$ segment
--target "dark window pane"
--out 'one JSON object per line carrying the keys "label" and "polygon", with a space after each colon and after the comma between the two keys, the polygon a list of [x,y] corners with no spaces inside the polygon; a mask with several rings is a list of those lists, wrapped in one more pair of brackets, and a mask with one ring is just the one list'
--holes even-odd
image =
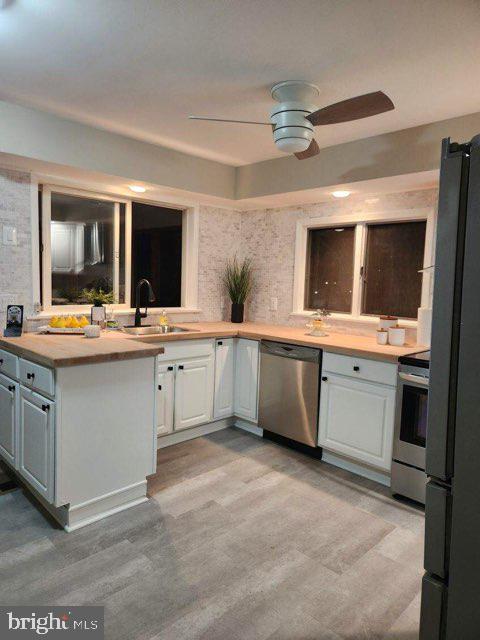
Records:
{"label": "dark window pane", "polygon": [[372,315],[393,315],[405,318],[416,318],[421,299],[422,274],[417,272],[423,267],[426,221],[414,222],[368,225],[365,264],[365,278],[363,294],[362,313]]}
{"label": "dark window pane", "polygon": [[351,312],[353,277],[354,247],[355,227],[333,228],[311,229],[308,233],[305,297],[305,309],[325,308],[334,312]]}
{"label": "dark window pane", "polygon": [[[132,283],[131,304],[135,307],[135,290],[137,282],[142,278],[146,278],[150,281],[156,297],[155,303],[148,303],[148,307],[181,307],[182,228],[183,211],[140,203],[132,203]],[[142,306],[147,303],[147,290],[143,287],[141,299]]]}
{"label": "dark window pane", "polygon": [[82,294],[84,288],[91,289],[101,289],[106,292],[112,291],[114,287],[115,252],[114,237],[115,203],[113,202],[58,193],[51,193],[51,261],[52,283],[52,305],[79,304],[87,303]]}

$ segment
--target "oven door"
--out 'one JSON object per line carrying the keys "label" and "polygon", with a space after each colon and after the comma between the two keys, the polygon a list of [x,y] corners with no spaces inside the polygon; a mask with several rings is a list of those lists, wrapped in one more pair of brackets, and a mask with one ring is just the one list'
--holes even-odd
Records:
{"label": "oven door", "polygon": [[425,471],[425,451],[427,420],[428,386],[429,381],[425,374],[425,370],[416,370],[412,368],[407,371],[399,371],[393,454],[393,459],[411,465]]}

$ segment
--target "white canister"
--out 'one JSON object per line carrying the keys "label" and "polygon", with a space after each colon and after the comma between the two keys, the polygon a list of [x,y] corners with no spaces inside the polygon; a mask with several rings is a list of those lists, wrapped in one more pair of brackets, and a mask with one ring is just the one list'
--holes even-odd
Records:
{"label": "white canister", "polygon": [[400,327],[390,327],[388,330],[388,341],[390,345],[397,346],[403,346],[405,343],[405,329]]}
{"label": "white canister", "polygon": [[84,329],[85,337],[88,338],[96,338],[100,337],[100,326],[98,325],[87,325],[82,329]]}
{"label": "white canister", "polygon": [[380,316],[379,319],[379,329],[383,329],[387,330],[387,332],[390,327],[397,327],[398,323],[398,318],[394,316]]}
{"label": "white canister", "polygon": [[376,338],[377,344],[382,345],[387,345],[388,339],[388,331],[382,329],[378,329],[376,333]]}

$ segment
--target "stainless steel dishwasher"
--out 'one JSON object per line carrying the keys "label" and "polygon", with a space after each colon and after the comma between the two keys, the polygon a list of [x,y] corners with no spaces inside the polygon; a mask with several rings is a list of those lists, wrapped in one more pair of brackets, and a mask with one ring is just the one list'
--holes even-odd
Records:
{"label": "stainless steel dishwasher", "polygon": [[296,442],[313,447],[317,445],[320,369],[322,352],[318,349],[269,341],[262,341],[260,346],[259,425],[264,431],[264,436],[268,437],[269,432]]}

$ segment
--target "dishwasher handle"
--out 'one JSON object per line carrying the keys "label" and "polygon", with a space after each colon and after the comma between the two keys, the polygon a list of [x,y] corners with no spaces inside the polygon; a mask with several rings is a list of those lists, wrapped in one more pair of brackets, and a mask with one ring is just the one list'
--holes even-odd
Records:
{"label": "dishwasher handle", "polygon": [[321,350],[313,348],[289,344],[270,341],[262,341],[260,347],[260,352],[263,354],[267,354],[280,357],[310,362],[319,363],[320,359]]}

